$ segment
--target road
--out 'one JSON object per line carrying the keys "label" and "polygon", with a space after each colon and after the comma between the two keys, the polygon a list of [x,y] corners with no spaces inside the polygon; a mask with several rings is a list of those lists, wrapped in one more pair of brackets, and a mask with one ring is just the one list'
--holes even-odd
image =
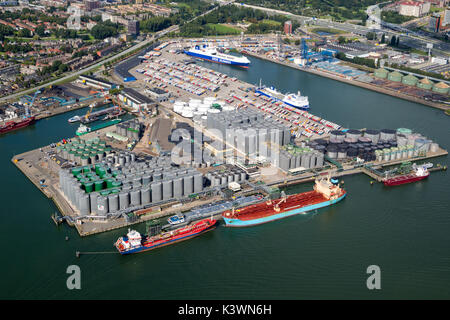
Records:
{"label": "road", "polygon": [[[158,32],[152,37],[140,42],[132,47],[129,48],[115,55],[108,58],[83,69],[73,72],[69,73],[62,77],[50,82],[22,91],[0,98],[0,103],[7,101],[13,101],[18,98],[24,95],[32,93],[36,91],[44,88],[81,75],[116,59],[126,55],[131,52],[138,49],[143,48],[150,44],[152,42],[164,36],[169,33],[179,31],[179,27],[177,24]],[[221,6],[217,6],[213,8],[200,15],[195,17],[187,22],[188,23],[193,21],[201,17],[214,11]],[[226,5],[230,4],[234,2],[234,0],[231,0],[221,5]]]}

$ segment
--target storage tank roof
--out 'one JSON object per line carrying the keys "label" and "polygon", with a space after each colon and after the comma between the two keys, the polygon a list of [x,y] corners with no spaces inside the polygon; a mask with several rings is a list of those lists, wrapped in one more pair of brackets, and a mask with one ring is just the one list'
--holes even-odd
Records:
{"label": "storage tank roof", "polygon": [[420,83],[425,84],[433,84],[433,82],[427,78],[424,78],[420,80]]}
{"label": "storage tank roof", "polygon": [[404,75],[403,79],[410,80],[418,80],[418,78],[412,75],[409,74],[405,76]]}
{"label": "storage tank roof", "polygon": [[450,87],[450,86],[443,82],[439,82],[438,84],[435,84],[435,87],[446,89]]}
{"label": "storage tank roof", "polygon": [[399,76],[402,77],[403,76],[400,72],[396,71],[392,71],[394,72],[391,72],[391,75]]}

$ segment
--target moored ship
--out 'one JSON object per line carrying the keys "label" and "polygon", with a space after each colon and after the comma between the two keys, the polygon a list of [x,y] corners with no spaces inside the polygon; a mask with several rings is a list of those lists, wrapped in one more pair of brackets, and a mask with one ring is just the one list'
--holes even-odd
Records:
{"label": "moored ship", "polygon": [[28,117],[23,119],[19,121],[9,121],[4,124],[5,125],[0,125],[0,134],[7,133],[11,131],[26,127],[34,123],[35,122],[35,118],[33,115],[32,117]]}
{"label": "moored ship", "polygon": [[280,199],[273,200],[269,200],[265,202],[249,206],[239,210],[224,211],[223,216],[226,226],[231,227],[243,227],[257,225],[284,218],[294,215],[321,208],[334,204],[342,200],[346,195],[346,191],[340,187],[337,183],[332,183],[329,178],[316,179],[315,184],[312,191],[287,196],[283,193]]}
{"label": "moored ship", "polygon": [[213,230],[217,224],[217,220],[212,218],[208,218],[178,229],[161,233],[155,235],[143,236],[138,232],[130,229],[127,235],[119,238],[114,245],[118,249],[119,253],[123,255],[141,252],[151,250],[178,242],[187,240],[200,235],[206,232]]}
{"label": "moored ship", "polygon": [[255,91],[255,92],[272,99],[283,103],[287,105],[298,109],[305,110],[309,110],[309,100],[307,96],[302,96],[299,90],[296,94],[287,94],[285,95],[278,91],[273,87],[267,88],[269,87],[263,87],[260,83],[260,85]]}
{"label": "moored ship", "polygon": [[219,63],[237,66],[247,68],[250,64],[250,60],[243,56],[238,57],[236,56],[226,54],[219,52],[216,48],[212,47],[196,45],[196,46],[188,50],[184,50],[184,53],[190,56],[214,62]]}
{"label": "moored ship", "polygon": [[392,177],[383,179],[383,181],[384,185],[389,186],[393,186],[410,183],[422,180],[428,177],[429,175],[429,171],[427,170],[427,166],[416,166],[411,173],[399,175]]}

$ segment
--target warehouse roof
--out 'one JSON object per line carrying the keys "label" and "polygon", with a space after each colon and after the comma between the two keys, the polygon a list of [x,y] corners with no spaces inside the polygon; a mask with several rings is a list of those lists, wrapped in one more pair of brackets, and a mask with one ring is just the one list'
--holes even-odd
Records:
{"label": "warehouse roof", "polygon": [[124,88],[121,92],[121,94],[126,96],[137,103],[142,104],[140,103],[145,103],[149,104],[154,103],[154,101],[148,97],[143,95],[135,90],[130,88]]}

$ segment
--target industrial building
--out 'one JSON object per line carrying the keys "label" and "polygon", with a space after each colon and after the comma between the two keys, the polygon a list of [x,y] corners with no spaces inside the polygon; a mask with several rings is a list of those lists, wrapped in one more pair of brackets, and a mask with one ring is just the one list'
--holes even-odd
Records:
{"label": "industrial building", "polygon": [[118,96],[119,100],[123,102],[123,103],[131,108],[133,112],[138,112],[141,108],[145,108],[146,109],[155,106],[155,101],[145,96],[133,89],[129,88],[124,88],[119,94]]}
{"label": "industrial building", "polygon": [[147,93],[156,101],[159,103],[161,102],[168,101],[171,95],[170,92],[168,92],[162,89],[155,87],[153,88],[147,89],[146,92]]}
{"label": "industrial building", "polygon": [[112,89],[117,88],[117,85],[104,80],[100,79],[90,76],[84,75],[80,75],[78,79],[78,81],[84,84],[95,88],[108,90]]}

